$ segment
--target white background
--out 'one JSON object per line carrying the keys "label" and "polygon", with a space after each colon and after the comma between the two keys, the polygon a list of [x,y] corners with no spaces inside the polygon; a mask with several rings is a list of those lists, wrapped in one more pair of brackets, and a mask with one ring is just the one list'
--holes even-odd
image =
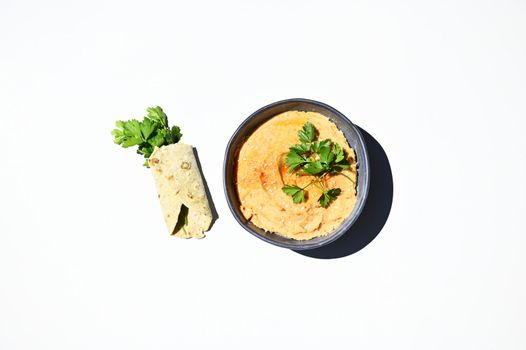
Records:
{"label": "white background", "polygon": [[[92,1],[80,2],[0,0],[0,129],[1,133],[0,198],[0,349],[9,349],[431,349],[526,349],[525,225],[526,3],[522,1],[341,1],[216,1],[170,2]],[[318,260],[266,244],[244,231],[229,213],[222,187],[222,162],[226,142],[243,118],[267,103],[290,97],[314,98],[334,106],[374,136],[387,152],[393,172],[394,198],[390,217],[380,235],[362,251],[340,259]],[[167,235],[151,178],[138,155],[114,145],[110,133],[115,120],[142,116],[149,105],[160,105],[183,131],[183,141],[197,147],[219,217],[205,240],[182,240]]]}

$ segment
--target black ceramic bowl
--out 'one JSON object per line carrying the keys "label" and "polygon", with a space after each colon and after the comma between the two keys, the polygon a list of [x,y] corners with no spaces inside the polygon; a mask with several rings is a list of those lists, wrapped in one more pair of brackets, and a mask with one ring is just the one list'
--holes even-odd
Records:
{"label": "black ceramic bowl", "polygon": [[[365,144],[362,135],[356,126],[340,112],[326,104],[308,99],[295,98],[272,103],[258,110],[248,117],[236,130],[228,143],[225,154],[223,170],[223,179],[226,198],[231,211],[238,223],[246,230],[255,236],[269,243],[282,247],[297,250],[304,250],[317,248],[332,242],[349,230],[360,214],[365,204],[369,186],[368,158]],[[244,217],[240,209],[240,203],[237,192],[236,180],[237,160],[240,148],[248,137],[261,125],[276,115],[289,110],[308,111],[317,112],[325,116],[335,123],[345,136],[349,144],[356,151],[358,173],[357,194],[357,201],[353,210],[340,226],[327,235],[307,240],[297,240],[286,238],[272,232],[268,232],[258,227]]]}

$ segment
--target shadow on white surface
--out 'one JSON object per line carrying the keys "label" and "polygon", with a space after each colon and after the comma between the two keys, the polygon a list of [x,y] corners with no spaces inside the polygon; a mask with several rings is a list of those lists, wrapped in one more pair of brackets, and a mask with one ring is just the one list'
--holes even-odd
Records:
{"label": "shadow on white surface", "polygon": [[212,221],[208,230],[209,232],[218,218],[218,213],[215,206],[214,202],[209,189],[205,174],[204,174],[199,157],[197,149],[193,147],[194,156],[195,156],[198,167],[199,170],[202,176],[205,192],[205,193],[208,198],[212,215]]}
{"label": "shadow on white surface", "polygon": [[369,156],[370,168],[370,187],[365,206],[360,216],[348,232],[334,242],[326,246],[310,250],[294,251],[305,256],[322,259],[328,259],[339,258],[354,254],[365,247],[376,238],[384,226],[388,218],[391,208],[393,197],[393,182],[391,169],[387,155],[380,144],[366,131],[358,127],[364,138]]}

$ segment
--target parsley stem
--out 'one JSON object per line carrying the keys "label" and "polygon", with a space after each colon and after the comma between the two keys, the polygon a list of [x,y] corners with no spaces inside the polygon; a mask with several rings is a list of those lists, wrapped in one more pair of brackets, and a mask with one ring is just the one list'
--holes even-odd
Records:
{"label": "parsley stem", "polygon": [[355,183],[355,181],[348,176],[342,172],[338,173],[342,175],[345,177],[350,180],[354,185]]}
{"label": "parsley stem", "polygon": [[318,180],[316,179],[313,180],[308,184],[305,186],[301,188],[303,190],[311,185]]}

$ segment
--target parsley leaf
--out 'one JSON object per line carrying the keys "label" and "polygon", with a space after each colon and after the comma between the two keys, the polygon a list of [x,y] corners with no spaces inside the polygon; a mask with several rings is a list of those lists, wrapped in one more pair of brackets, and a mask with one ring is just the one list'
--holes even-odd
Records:
{"label": "parsley leaf", "polygon": [[125,136],[131,137],[135,137],[141,139],[142,139],[141,134],[141,124],[138,120],[134,119],[132,119],[127,122],[123,122],[123,132]]}
{"label": "parsley leaf", "polygon": [[289,172],[293,172],[296,168],[303,164],[307,162],[307,159],[301,155],[293,151],[290,151],[287,155],[286,160],[286,164],[289,168]]}
{"label": "parsley leaf", "polygon": [[294,185],[284,185],[286,186],[282,187],[282,191],[286,194],[292,196],[296,194],[297,192],[303,190],[299,187]]}
{"label": "parsley leaf", "polygon": [[301,155],[302,154],[308,153],[310,151],[310,147],[309,144],[297,144],[292,146],[288,149],[292,152],[294,152]]}
{"label": "parsley leaf", "polygon": [[145,158],[149,158],[153,152],[153,146],[149,145],[141,145],[137,151],[138,154],[141,154],[145,156]]}
{"label": "parsley leaf", "polygon": [[324,169],[324,167],[321,162],[322,161],[316,161],[307,163],[303,166],[303,170],[309,174],[314,175],[321,173]]}
{"label": "parsley leaf", "polygon": [[155,147],[159,147],[164,144],[166,143],[165,138],[167,133],[165,129],[161,129],[163,130],[159,130],[154,136],[149,139],[149,143],[153,146]]}
{"label": "parsley leaf", "polygon": [[328,166],[330,166],[330,165],[335,158],[336,157],[329,146],[321,146],[319,152],[320,162],[324,163]]}
{"label": "parsley leaf", "polygon": [[171,130],[171,134],[173,141],[173,143],[176,143],[181,139],[182,135],[182,134],[179,127],[177,126],[173,126]]}
{"label": "parsley leaf", "polygon": [[155,129],[155,124],[151,119],[145,118],[143,122],[140,124],[141,132],[143,140],[147,140]]}
{"label": "parsley leaf", "polygon": [[168,125],[168,119],[161,107],[147,107],[147,115],[140,121],[136,119],[132,119],[127,121],[116,121],[116,128],[111,132],[114,137],[114,142],[126,148],[138,145],[137,153],[143,155],[146,159],[144,166],[149,167],[148,160],[155,148],[170,144],[176,143],[181,139],[182,135],[179,126],[174,126],[170,129]]}
{"label": "parsley leaf", "polygon": [[306,123],[305,123],[302,129],[303,130],[298,131],[298,136],[301,142],[303,143],[307,143],[311,142],[315,139],[316,135],[316,130],[313,124],[309,122],[308,122]]}
{"label": "parsley leaf", "polygon": [[334,144],[334,153],[336,157],[335,162],[338,163],[344,160],[345,156],[343,151],[339,144]]}
{"label": "parsley leaf", "polygon": [[296,204],[300,203],[305,202],[305,195],[304,190],[302,190],[298,192],[293,196],[293,202]]}
{"label": "parsley leaf", "polygon": [[157,106],[158,107],[148,107],[147,110],[147,117],[156,123],[159,124],[164,127],[168,127],[168,121],[167,116],[164,112],[161,107]]}
{"label": "parsley leaf", "polygon": [[311,143],[311,148],[312,152],[317,153],[319,152],[322,147],[328,147],[330,148],[332,144],[332,142],[330,139],[326,139],[322,141],[316,141]]}
{"label": "parsley leaf", "polygon": [[342,170],[351,168],[350,167],[350,165],[347,160],[343,161],[342,161],[336,164],[330,169],[330,173],[333,174],[341,173]]}
{"label": "parsley leaf", "polygon": [[304,189],[294,185],[285,185],[282,189],[283,192],[288,195],[293,197],[293,202],[297,204],[297,203],[304,202],[305,198]]}
{"label": "parsley leaf", "polygon": [[341,193],[341,189],[339,188],[335,188],[328,190],[324,191],[320,197],[319,197],[318,201],[323,208],[327,208],[330,202],[331,202],[337,198]]}
{"label": "parsley leaf", "polygon": [[122,147],[127,148],[137,145],[139,145],[142,141],[140,138],[132,136],[128,136],[130,137],[125,137],[121,143]]}

